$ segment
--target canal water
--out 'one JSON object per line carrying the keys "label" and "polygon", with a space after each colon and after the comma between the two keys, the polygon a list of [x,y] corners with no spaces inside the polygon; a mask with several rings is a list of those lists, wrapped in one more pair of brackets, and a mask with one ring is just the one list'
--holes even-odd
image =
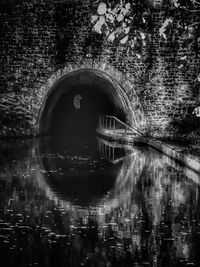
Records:
{"label": "canal water", "polygon": [[73,267],[86,266],[90,267],[131,266],[200,266],[200,212],[199,185],[200,177],[194,172],[178,164],[166,156],[147,146],[124,146],[99,139],[81,140],[61,142],[55,142],[48,138],[39,138],[35,140],[0,141],[0,266],[12,267],[38,266],[45,267],[68,266]]}

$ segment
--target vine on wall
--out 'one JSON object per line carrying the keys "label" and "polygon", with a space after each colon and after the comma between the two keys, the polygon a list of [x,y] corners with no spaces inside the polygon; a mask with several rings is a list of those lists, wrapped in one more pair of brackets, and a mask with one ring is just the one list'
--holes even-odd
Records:
{"label": "vine on wall", "polygon": [[[104,35],[108,43],[116,43],[127,47],[127,52],[133,51],[139,59],[142,57],[143,51],[148,41],[151,41],[152,27],[152,14],[151,9],[153,5],[145,1],[141,1],[135,0],[131,1],[121,0],[114,4],[107,0],[100,0],[93,3],[96,5],[96,14],[91,16],[91,22],[93,26],[93,29],[96,33]],[[182,69],[187,68],[190,58],[192,52],[195,52],[199,58],[200,50],[200,0],[169,0],[167,1],[163,1],[163,11],[165,11],[165,18],[158,31],[162,41],[168,43],[175,48],[179,56],[177,60],[177,68]],[[197,79],[200,83],[200,74],[198,74]]]}
{"label": "vine on wall", "polygon": [[[200,0],[170,0],[168,4],[169,8],[162,26],[160,27],[159,32],[161,38],[167,42],[169,41],[171,46],[176,48],[176,49],[181,55],[178,60],[178,64],[177,65],[178,69],[183,69],[188,67],[190,63],[190,59],[191,55],[195,53],[198,58],[200,54]],[[197,81],[200,81],[200,74],[197,74]]]}

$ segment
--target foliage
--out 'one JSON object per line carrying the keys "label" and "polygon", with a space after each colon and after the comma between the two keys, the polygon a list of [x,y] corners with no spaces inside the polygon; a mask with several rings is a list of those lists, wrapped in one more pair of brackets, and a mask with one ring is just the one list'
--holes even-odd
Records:
{"label": "foliage", "polygon": [[[166,17],[159,31],[161,38],[167,42],[169,42],[171,47],[175,47],[177,51],[184,51],[183,55],[179,59],[178,68],[181,69],[188,65],[190,56],[194,51],[199,57],[200,49],[200,21],[199,17],[200,13],[200,0],[171,0],[169,7],[170,9],[166,15]],[[196,78],[200,81],[200,75]]]}
{"label": "foliage", "polygon": [[[106,38],[107,42],[113,43],[115,42],[126,46],[128,50],[133,50],[140,59],[143,49],[151,38],[152,30],[152,23],[151,6],[144,1],[133,0],[129,2],[125,0],[118,0],[118,2],[113,5],[107,0],[100,0],[95,2],[96,6],[96,14],[91,16],[91,21],[93,25],[93,30],[99,34],[103,34]],[[158,33],[163,41],[164,42],[169,42],[172,47],[176,47],[177,51],[183,49],[188,52],[193,51],[200,53],[200,21],[199,17],[200,9],[200,0],[170,0],[166,1],[163,1],[163,10],[165,10],[165,18],[162,24],[158,30]],[[186,52],[184,55],[180,57],[178,66],[180,69],[184,67],[188,59]]]}
{"label": "foliage", "polygon": [[96,2],[97,8],[97,13],[91,17],[91,21],[93,25],[93,30],[98,33],[106,36],[107,42],[112,43],[116,42],[122,45],[126,45],[128,50],[133,50],[139,59],[141,57],[142,51],[146,44],[149,37],[150,29],[151,24],[150,23],[151,13],[144,1],[134,1],[128,2],[120,0],[114,7],[108,0]]}

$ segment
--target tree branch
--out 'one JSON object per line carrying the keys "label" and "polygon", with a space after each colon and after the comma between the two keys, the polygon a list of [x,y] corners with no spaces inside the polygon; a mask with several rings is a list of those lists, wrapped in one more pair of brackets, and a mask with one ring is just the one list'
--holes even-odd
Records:
{"label": "tree branch", "polygon": [[194,26],[200,24],[200,22],[196,22],[194,23],[187,26],[189,27]]}
{"label": "tree branch", "polygon": [[200,5],[200,1],[199,3],[197,0],[189,0],[194,4]]}

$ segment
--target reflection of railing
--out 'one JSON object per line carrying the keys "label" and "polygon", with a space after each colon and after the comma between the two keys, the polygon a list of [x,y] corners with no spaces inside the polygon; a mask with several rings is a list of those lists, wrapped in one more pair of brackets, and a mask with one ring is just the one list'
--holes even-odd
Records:
{"label": "reflection of railing", "polygon": [[99,151],[101,155],[105,160],[114,164],[119,163],[117,162],[123,161],[125,156],[130,154],[131,152],[132,147],[127,145],[122,145],[112,142],[110,142],[100,138],[98,138],[99,147]]}
{"label": "reflection of railing", "polygon": [[100,147],[100,152],[102,157],[107,160],[107,161],[112,162],[115,160],[115,150],[116,150],[115,148],[111,146],[107,146],[107,145],[102,143]]}
{"label": "reflection of railing", "polygon": [[98,130],[101,132],[111,132],[114,134],[122,134],[129,135],[140,136],[141,138],[142,134],[139,131],[123,122],[117,118],[113,116],[103,115],[101,117],[100,115]]}

